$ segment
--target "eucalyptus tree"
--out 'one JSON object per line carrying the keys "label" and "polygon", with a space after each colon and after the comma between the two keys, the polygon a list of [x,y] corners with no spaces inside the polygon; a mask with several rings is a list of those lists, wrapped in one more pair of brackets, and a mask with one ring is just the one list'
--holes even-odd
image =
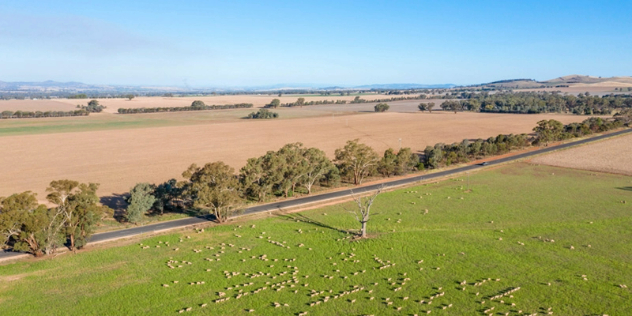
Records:
{"label": "eucalyptus tree", "polygon": [[335,154],[335,162],[342,175],[352,179],[353,183],[357,185],[362,183],[362,182],[366,177],[374,174],[379,160],[377,153],[370,147],[364,144],[359,143],[358,138],[347,142],[343,148],[336,149]]}
{"label": "eucalyptus tree", "polygon": [[232,214],[239,210],[243,202],[241,196],[239,180],[235,174],[233,168],[220,161],[218,162],[208,163],[201,168],[193,164],[181,175],[188,180],[184,188],[184,195],[188,197],[194,206],[208,209],[215,217],[217,221],[221,223],[226,221]]}

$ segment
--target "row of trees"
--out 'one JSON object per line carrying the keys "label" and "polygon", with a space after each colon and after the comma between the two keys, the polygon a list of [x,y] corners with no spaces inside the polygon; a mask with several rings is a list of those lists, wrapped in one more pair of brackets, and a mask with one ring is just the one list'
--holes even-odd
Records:
{"label": "row of trees", "polygon": [[245,118],[250,119],[270,119],[277,118],[279,117],[278,113],[270,111],[266,109],[260,109],[260,110],[256,112],[252,112]]}
{"label": "row of trees", "polygon": [[112,210],[105,206],[99,205],[99,199],[96,193],[99,185],[92,183],[86,184],[68,180],[52,181],[47,189],[47,201],[55,206],[49,208],[43,204],[39,204],[35,194],[29,191],[12,195],[6,198],[0,198],[0,248],[9,247],[17,251],[29,252],[36,256],[54,253],[57,248],[65,245],[73,251],[84,246],[95,227],[102,219],[113,214]]}
{"label": "row of trees", "polygon": [[352,104],[363,103],[374,103],[378,102],[379,103],[397,101],[413,100],[426,99],[426,95],[423,94],[421,95],[406,97],[395,97],[379,99],[368,100],[362,99],[358,96],[355,97],[353,101],[348,102]]}
{"label": "row of trees", "polygon": [[533,129],[538,136],[533,143],[536,144],[547,144],[552,141],[556,141],[580,137],[595,133],[608,131],[625,126],[630,124],[630,115],[615,116],[614,119],[607,120],[596,117],[592,117],[585,120],[580,123],[572,123],[565,125],[558,121],[554,120],[545,120],[539,121],[537,126]]}
{"label": "row of trees", "polygon": [[628,108],[632,108],[632,98],[628,95],[615,95],[593,96],[587,93],[576,95],[563,95],[558,93],[538,92],[518,92],[516,93],[497,93],[493,94],[483,93],[474,94],[467,100],[459,101],[460,105],[450,104],[458,110],[504,113],[549,113],[547,112],[582,114],[582,115],[605,114],[612,114],[614,110]]}
{"label": "row of trees", "polygon": [[87,116],[91,113],[98,113],[107,107],[100,105],[97,100],[91,100],[87,106],[81,105],[77,105],[78,110],[68,111],[12,111],[6,110],[0,113],[0,119],[9,119],[32,118],[62,117],[75,116]]}
{"label": "row of trees", "polygon": [[[281,104],[282,107],[309,106],[314,105],[335,104],[345,104],[348,102],[345,100],[321,100],[305,101],[305,98],[300,97],[302,98],[298,98],[296,102],[292,103]],[[274,98],[273,103],[274,101],[279,99],[275,99]]]}
{"label": "row of trees", "polygon": [[0,112],[0,119],[10,119],[33,118],[38,118],[59,117],[82,116],[87,116],[91,113],[85,109],[78,109],[80,110],[66,111],[13,111],[7,110]]}
{"label": "row of trees", "polygon": [[140,108],[119,108],[118,111],[119,114],[130,114],[147,113],[168,112],[191,111],[214,110],[226,109],[247,108],[252,108],[253,104],[249,103],[245,103],[222,105],[206,105],[203,101],[197,100],[192,102],[191,106],[177,107],[170,107]]}
{"label": "row of trees", "polygon": [[511,150],[524,148],[531,145],[531,141],[528,135],[524,134],[514,135],[501,135],[495,137],[491,137],[485,140],[481,139],[472,140],[466,139],[458,143],[448,144],[438,143],[433,146],[427,146],[424,151],[423,162],[425,168],[438,168],[442,166],[447,166],[458,163],[462,163],[488,156],[505,154]]}
{"label": "row of trees", "polygon": [[246,165],[237,173],[231,167],[220,161],[207,164],[201,167],[193,164],[181,175],[187,180],[179,182],[173,179],[157,186],[146,183],[140,183],[130,190],[129,205],[126,218],[131,222],[138,222],[146,212],[161,213],[166,210],[174,210],[193,207],[212,213],[219,222],[224,221],[249,201],[263,202],[273,197],[290,197],[297,193],[310,195],[316,186],[333,187],[338,186],[341,180],[358,185],[368,177],[381,175],[386,177],[406,174],[416,169],[419,164],[419,157],[409,148],[404,148],[396,152],[389,148],[381,158],[371,147],[353,140],[335,151],[335,160],[330,160],[322,150],[315,148],[306,148],[300,143],[287,144],[277,151],[270,151],[260,157],[248,159]]}

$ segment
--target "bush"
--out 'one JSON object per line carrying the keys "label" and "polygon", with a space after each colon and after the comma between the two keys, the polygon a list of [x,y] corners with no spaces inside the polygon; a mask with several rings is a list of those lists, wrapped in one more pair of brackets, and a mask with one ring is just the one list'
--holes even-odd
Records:
{"label": "bush", "polygon": [[391,107],[388,104],[384,103],[378,103],[374,108],[376,113],[377,112],[386,112]]}
{"label": "bush", "polygon": [[270,111],[266,109],[261,109],[257,112],[253,112],[249,114],[246,118],[251,119],[270,119],[277,118],[279,117],[278,113]]}
{"label": "bush", "polygon": [[192,102],[191,107],[204,107],[205,105],[206,104],[202,101],[200,100],[196,100]]}

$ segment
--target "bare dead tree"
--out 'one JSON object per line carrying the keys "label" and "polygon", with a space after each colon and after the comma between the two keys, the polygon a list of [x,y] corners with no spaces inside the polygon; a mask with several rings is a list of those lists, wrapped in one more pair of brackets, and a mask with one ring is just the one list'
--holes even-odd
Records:
{"label": "bare dead tree", "polygon": [[357,196],[352,192],[352,197],[356,204],[357,204],[357,208],[350,212],[354,214],[357,220],[361,225],[360,238],[367,238],[367,224],[370,218],[370,210],[372,205],[376,198],[383,190],[385,186],[381,186],[370,195],[366,196]]}

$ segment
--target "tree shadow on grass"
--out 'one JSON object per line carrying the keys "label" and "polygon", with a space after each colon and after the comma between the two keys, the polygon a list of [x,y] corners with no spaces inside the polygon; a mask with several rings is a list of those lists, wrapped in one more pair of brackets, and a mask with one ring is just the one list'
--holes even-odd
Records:
{"label": "tree shadow on grass", "polygon": [[290,214],[280,215],[281,218],[285,218],[286,219],[296,221],[298,220],[302,222],[314,225],[319,227],[337,231],[344,234],[356,234],[356,232],[348,230],[340,229],[319,221],[314,220],[302,214],[294,213],[296,214]]}
{"label": "tree shadow on grass", "polygon": [[632,191],[632,187],[617,187],[617,189],[627,191]]}

